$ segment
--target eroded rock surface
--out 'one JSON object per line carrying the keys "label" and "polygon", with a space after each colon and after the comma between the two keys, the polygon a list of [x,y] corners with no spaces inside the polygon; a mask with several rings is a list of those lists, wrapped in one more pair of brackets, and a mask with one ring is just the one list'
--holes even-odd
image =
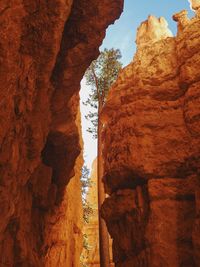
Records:
{"label": "eroded rock surface", "polygon": [[111,195],[104,203],[102,207],[102,215],[106,222],[113,241],[113,248],[114,260],[117,267],[135,267],[144,266],[161,267],[200,266],[200,219],[199,214],[200,172],[200,21],[198,14],[190,21],[184,12],[175,15],[174,19],[178,22],[178,37],[170,37],[170,33],[167,29],[165,20],[151,16],[141,26],[138,30],[137,43],[137,52],[132,62],[121,72],[117,81],[110,90],[107,102],[102,114],[104,129],[102,137],[104,145],[104,164],[105,174],[103,179],[106,191]]}
{"label": "eroded rock surface", "polygon": [[23,266],[31,267],[50,266],[79,266],[79,256],[81,249],[81,198],[79,178],[80,174],[77,170],[81,169],[81,157],[76,161],[81,149],[77,124],[77,114],[79,103],[78,93],[82,76],[92,60],[98,56],[98,49],[104,37],[106,27],[114,21],[121,14],[123,1],[119,0],[88,1],[84,0],[53,0],[47,1],[17,0],[1,1],[0,6],[0,119],[1,126],[0,140],[0,267],[14,267]]}

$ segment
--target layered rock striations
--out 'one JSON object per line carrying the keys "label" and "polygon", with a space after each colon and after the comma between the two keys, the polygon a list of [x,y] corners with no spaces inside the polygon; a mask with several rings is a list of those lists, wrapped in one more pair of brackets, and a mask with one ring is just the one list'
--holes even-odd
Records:
{"label": "layered rock striations", "polygon": [[110,234],[113,239],[113,247],[114,261],[117,267],[131,267],[148,266],[157,267],[200,266],[200,219],[199,206],[200,184],[200,66],[200,19],[198,13],[190,21],[186,16],[185,11],[175,15],[174,19],[178,22],[178,36],[172,38],[166,22],[163,18],[158,19],[151,16],[141,26],[138,30],[137,41],[137,52],[132,62],[122,70],[117,81],[110,90],[107,102],[102,114],[104,129],[102,137],[104,145],[104,165],[105,173],[103,179],[106,191],[111,196],[106,199],[102,207],[102,216],[106,221]]}
{"label": "layered rock striations", "polygon": [[104,37],[106,27],[114,21],[120,14],[122,10],[123,0],[84,1],[76,0],[53,0],[47,1],[18,0],[14,1],[1,1],[0,8],[0,119],[1,126],[0,140],[0,267],[14,267],[23,266],[33,267],[48,266],[79,266],[79,256],[81,249],[81,216],[82,212],[79,176],[82,162],[81,156],[77,159],[81,149],[77,124],[79,100],[78,92],[82,76],[92,60],[98,56],[98,48]]}

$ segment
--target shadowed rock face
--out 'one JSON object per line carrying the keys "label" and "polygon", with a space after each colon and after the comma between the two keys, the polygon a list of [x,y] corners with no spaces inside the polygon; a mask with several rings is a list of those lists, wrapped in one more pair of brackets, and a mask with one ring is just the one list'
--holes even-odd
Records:
{"label": "shadowed rock face", "polygon": [[0,6],[0,115],[1,128],[0,137],[0,266],[4,267],[33,266],[79,266],[79,256],[81,248],[81,216],[82,212],[80,186],[79,180],[82,161],[81,155],[76,162],[81,149],[81,143],[79,136],[80,119],[77,115],[79,103],[78,93],[81,80],[86,69],[92,60],[98,56],[98,49],[104,37],[106,27],[119,17],[122,10],[123,0],[88,1],[84,0],[54,0],[46,1],[16,0],[14,1],[1,1]]}
{"label": "shadowed rock face", "polygon": [[107,102],[102,114],[104,125],[104,132],[102,136],[104,147],[104,179],[105,189],[111,195],[105,201],[102,207],[102,215],[106,222],[113,241],[113,248],[114,260],[117,267],[131,267],[148,266],[157,267],[200,266],[200,222],[199,218],[200,170],[200,55],[200,22],[198,15],[190,21],[184,12],[175,15],[174,19],[178,22],[178,37],[170,37],[164,20],[151,17],[138,29],[137,43],[138,49],[132,62],[122,70],[117,81],[110,90]]}

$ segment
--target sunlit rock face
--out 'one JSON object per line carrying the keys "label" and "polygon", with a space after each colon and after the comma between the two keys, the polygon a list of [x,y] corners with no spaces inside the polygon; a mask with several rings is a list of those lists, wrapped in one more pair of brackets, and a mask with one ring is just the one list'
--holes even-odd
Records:
{"label": "sunlit rock face", "polygon": [[77,115],[79,100],[78,94],[80,81],[86,69],[92,60],[98,56],[98,49],[105,35],[105,28],[119,16],[122,10],[123,0],[73,0],[53,0],[47,1],[17,0],[15,1],[0,1],[0,93],[0,120],[1,124],[0,139],[0,266],[16,267],[21,266],[34,267],[79,266],[79,257],[81,249],[81,220],[82,214],[80,184],[79,180],[82,161],[81,157],[77,159],[81,149],[79,134],[80,121]]}
{"label": "sunlit rock face", "polygon": [[168,24],[164,17],[158,18],[157,18],[154,16],[150,15],[148,18],[148,20],[144,21],[138,29],[136,41],[136,43],[139,47],[140,46],[151,43],[153,43],[159,40],[164,39],[168,37],[172,37],[172,34],[168,27]]}
{"label": "sunlit rock face", "polygon": [[[182,20],[182,15],[176,18],[179,26],[178,37],[169,37],[169,32],[165,26],[160,25],[161,20],[150,17],[141,26],[138,30],[137,43],[137,52],[132,62],[122,70],[117,81],[110,90],[107,102],[102,114],[102,119],[104,123],[104,131],[102,137],[104,145],[104,175],[103,179],[106,191],[111,195],[105,201],[101,211],[113,240],[113,246],[114,260],[117,267],[129,267],[150,266],[155,267],[178,266],[200,266],[200,212],[199,207],[200,185],[200,58],[200,20],[197,16],[190,20]],[[158,26],[161,33],[159,38]]]}

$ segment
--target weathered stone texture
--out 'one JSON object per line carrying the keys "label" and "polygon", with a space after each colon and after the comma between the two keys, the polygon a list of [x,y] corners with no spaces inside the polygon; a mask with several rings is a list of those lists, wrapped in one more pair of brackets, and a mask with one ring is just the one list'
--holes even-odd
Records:
{"label": "weathered stone texture", "polygon": [[122,10],[123,0],[88,1],[84,0],[52,0],[48,1],[18,0],[10,1],[1,1],[0,6],[0,120],[1,127],[0,137],[0,266],[16,267],[21,266],[28,267],[53,266],[79,266],[78,258],[81,250],[81,200],[80,185],[78,177],[81,163],[81,158],[75,163],[80,152],[79,135],[76,122],[79,100],[78,93],[82,76],[92,60],[98,56],[98,49],[105,35],[105,28],[119,16]]}
{"label": "weathered stone texture", "polygon": [[191,19],[182,20],[182,15],[175,15],[179,25],[177,37],[171,37],[167,29],[165,20],[150,16],[138,30],[137,43],[137,51],[132,62],[122,70],[117,81],[110,90],[107,102],[102,114],[104,129],[102,137],[104,145],[104,182],[106,190],[111,196],[105,200],[102,209],[102,215],[105,219],[113,241],[114,260],[117,267],[133,267],[146,266],[159,267],[200,266],[199,190],[200,174],[200,54],[200,20],[198,16]]}

